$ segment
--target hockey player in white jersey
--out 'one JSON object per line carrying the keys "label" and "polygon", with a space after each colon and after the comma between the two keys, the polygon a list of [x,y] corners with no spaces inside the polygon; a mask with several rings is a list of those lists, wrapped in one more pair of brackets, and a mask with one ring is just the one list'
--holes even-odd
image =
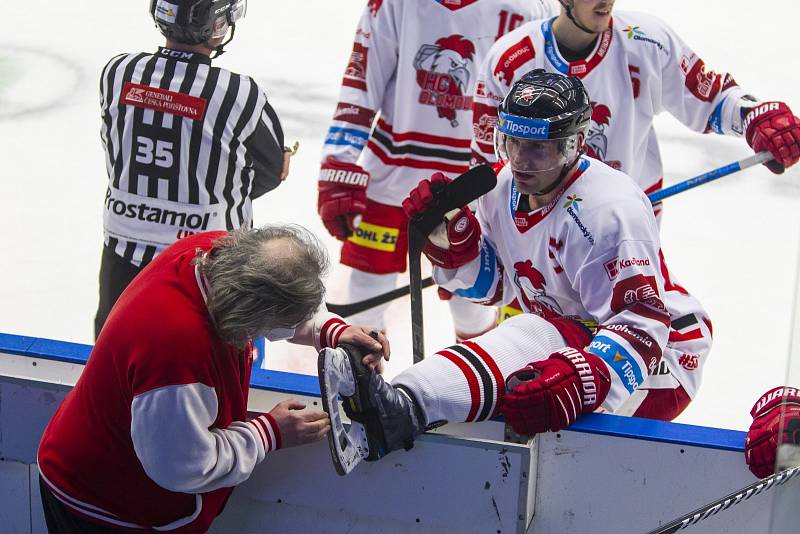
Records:
{"label": "hockey player in white jersey", "polygon": [[[743,136],[756,152],[769,151],[775,159],[765,164],[774,172],[781,172],[800,158],[800,120],[782,102],[760,102],[739,86],[730,74],[707,71],[704,61],[664,22],[649,14],[613,10],[615,2],[606,0],[562,0],[561,12],[558,17],[527,23],[497,41],[479,70],[473,105],[473,154],[476,161],[494,161],[493,126],[497,119],[497,106],[512,84],[525,73],[536,67],[581,78],[592,99],[592,114],[586,138],[586,153],[631,176],[647,194],[662,187],[663,168],[652,119],[665,110],[694,131]],[[687,350],[678,369],[665,361],[637,394],[627,408],[636,412],[636,399],[645,396],[670,396],[681,384],[670,375],[685,369],[702,365],[702,355]],[[666,277],[666,291],[672,301],[687,299],[686,307],[692,308],[695,299],[671,278],[662,258],[662,270]],[[677,343],[703,332],[691,326],[686,327],[678,316],[670,340]],[[501,318],[518,313],[522,305],[516,301],[501,306]]]}
{"label": "hockey player in white jersey", "polygon": [[[359,22],[347,68],[343,76],[340,97],[324,144],[319,182],[318,212],[327,230],[343,243],[341,263],[354,269],[347,284],[347,302],[356,302],[393,289],[398,275],[406,270],[408,220],[399,205],[420,179],[438,170],[454,178],[469,168],[470,153],[472,93],[476,70],[489,48],[501,36],[526,21],[557,14],[559,4],[554,0],[369,0]],[[451,303],[458,335],[469,337],[494,325],[494,312],[454,298]],[[384,306],[358,316],[358,320],[382,325]]]}
{"label": "hockey player in white jersey", "polygon": [[633,177],[645,193],[662,188],[663,167],[653,122],[655,115],[667,111],[692,130],[743,137],[756,152],[769,151],[775,159],[765,164],[772,172],[779,173],[800,159],[800,121],[783,102],[761,102],[741,88],[730,74],[708,70],[703,60],[663,21],[647,13],[613,11],[614,0],[561,0],[561,12],[557,17],[526,23],[495,42],[479,70],[473,106],[473,124],[475,135],[472,145],[476,162],[495,161],[492,138],[497,106],[513,83],[530,70],[540,68],[581,78],[592,99],[593,110],[586,142],[586,153]]}
{"label": "hockey player in white jersey", "polygon": [[[686,393],[692,395],[700,382],[700,365],[711,346],[704,309],[691,298],[674,303],[664,289],[670,283],[661,267],[658,227],[649,200],[631,178],[595,159],[582,155],[591,114],[590,100],[579,79],[536,69],[517,82],[501,104],[495,142],[503,163],[495,189],[479,199],[477,217],[465,207],[432,233],[424,251],[435,265],[433,278],[447,289],[477,302],[492,303],[513,296],[525,305],[525,311],[475,339],[441,350],[397,376],[389,386],[379,375],[362,369],[353,351],[328,351],[326,357],[333,366],[344,361],[353,369],[353,402],[345,408],[352,419],[365,425],[369,449],[363,456],[372,461],[392,450],[410,446],[416,434],[437,423],[482,421],[500,411],[518,433],[529,434],[564,429],[585,413],[601,410],[618,413],[663,360],[669,362]],[[446,178],[438,173],[412,191],[404,206],[410,217],[427,209]],[[650,418],[673,419],[689,400],[677,397],[677,388],[672,399],[645,400]],[[704,333],[676,344],[670,341],[676,320],[684,333],[691,328]]]}

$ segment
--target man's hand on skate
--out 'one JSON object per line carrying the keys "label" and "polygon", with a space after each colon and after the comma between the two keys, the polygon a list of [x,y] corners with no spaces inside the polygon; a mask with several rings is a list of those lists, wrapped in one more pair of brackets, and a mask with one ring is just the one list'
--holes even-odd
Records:
{"label": "man's hand on skate", "polygon": [[372,369],[376,369],[381,373],[382,361],[384,359],[388,361],[390,356],[390,345],[388,339],[384,333],[371,328],[360,326],[349,326],[340,336],[338,343],[346,343],[365,348],[370,352],[362,358],[362,363]]}
{"label": "man's hand on skate", "polygon": [[314,442],[324,438],[330,429],[328,414],[322,411],[302,411],[307,405],[295,399],[288,399],[276,405],[269,413],[275,420],[279,428],[282,448],[290,447]]}

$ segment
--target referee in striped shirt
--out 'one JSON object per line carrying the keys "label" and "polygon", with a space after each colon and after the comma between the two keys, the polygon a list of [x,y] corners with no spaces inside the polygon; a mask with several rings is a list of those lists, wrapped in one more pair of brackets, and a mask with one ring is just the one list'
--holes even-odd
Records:
{"label": "referee in striped shirt", "polygon": [[104,204],[104,240],[99,279],[99,303],[94,325],[97,337],[112,307],[129,282],[161,251],[181,237],[208,230],[228,230],[252,226],[252,200],[277,187],[288,175],[290,153],[284,147],[284,135],[277,116],[260,87],[249,77],[211,66],[211,57],[217,57],[232,38],[237,21],[245,15],[247,0],[151,0],[150,11],[157,26],[167,41],[156,53],[121,54],[115,57],[104,68],[100,82],[102,114],[101,134],[109,179]]}

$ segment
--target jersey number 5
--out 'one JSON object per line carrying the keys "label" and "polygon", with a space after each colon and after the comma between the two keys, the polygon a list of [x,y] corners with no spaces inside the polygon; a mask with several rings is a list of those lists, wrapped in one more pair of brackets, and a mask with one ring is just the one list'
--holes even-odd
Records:
{"label": "jersey number 5", "polygon": [[640,80],[638,76],[640,72],[639,67],[631,65],[628,66],[631,79],[633,95],[634,99],[639,97],[640,90]]}

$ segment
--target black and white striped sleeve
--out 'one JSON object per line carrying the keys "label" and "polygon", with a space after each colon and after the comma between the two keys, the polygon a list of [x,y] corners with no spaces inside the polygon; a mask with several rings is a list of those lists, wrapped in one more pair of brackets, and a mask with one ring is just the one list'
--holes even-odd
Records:
{"label": "black and white striped sleeve", "polygon": [[283,161],[284,136],[280,121],[276,113],[269,102],[265,102],[260,119],[253,134],[245,143],[253,173],[253,184],[251,198],[257,198],[277,187],[280,183],[280,175],[282,171]]}

